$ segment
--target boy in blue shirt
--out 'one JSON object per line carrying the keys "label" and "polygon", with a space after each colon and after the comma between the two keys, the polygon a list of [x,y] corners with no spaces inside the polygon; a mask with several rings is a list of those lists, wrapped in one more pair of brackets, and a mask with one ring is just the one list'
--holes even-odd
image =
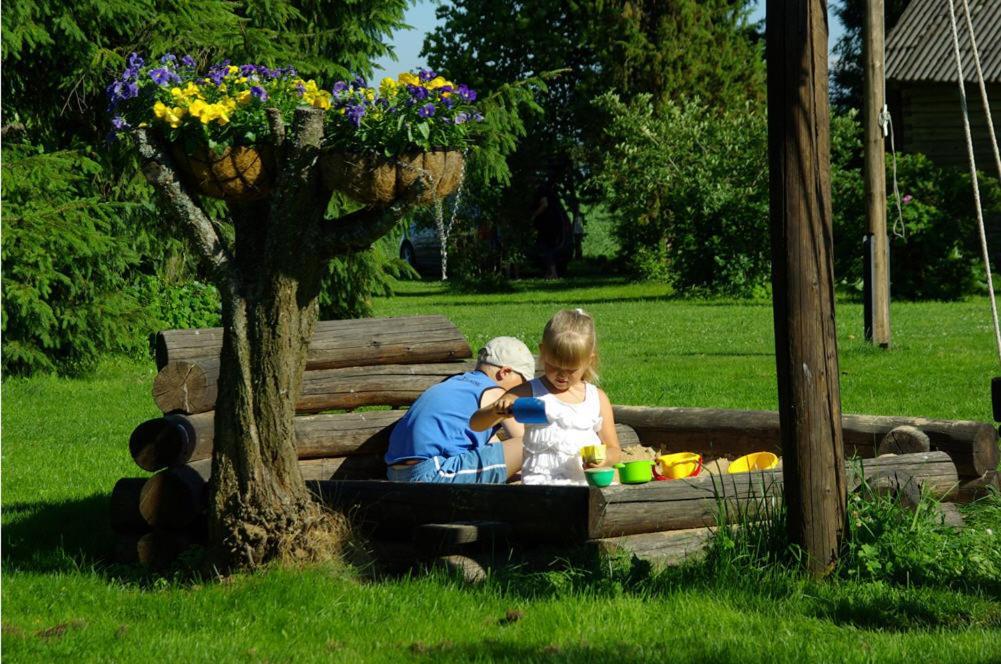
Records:
{"label": "boy in blue shirt", "polygon": [[[521,469],[523,425],[507,417],[495,429],[478,432],[469,427],[469,417],[482,407],[494,402],[508,390],[535,377],[535,360],[527,346],[514,337],[496,337],[479,350],[476,370],[454,376],[426,390],[415,402],[392,430],[386,457],[388,479],[398,481],[452,483],[504,483]],[[499,427],[506,429],[507,439],[500,443],[495,434]]]}

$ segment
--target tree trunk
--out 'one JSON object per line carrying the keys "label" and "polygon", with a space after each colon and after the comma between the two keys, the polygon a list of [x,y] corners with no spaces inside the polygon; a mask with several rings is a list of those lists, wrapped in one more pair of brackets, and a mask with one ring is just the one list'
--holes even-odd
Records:
{"label": "tree trunk", "polygon": [[267,271],[257,280],[248,262],[282,261],[282,256],[254,256],[251,249],[250,256],[238,257],[244,275],[251,275],[242,286],[254,296],[229,298],[223,305],[224,332],[215,416],[214,459],[211,483],[210,538],[226,565],[251,566],[266,560],[323,559],[336,553],[336,539],[339,527],[331,515],[315,504],[306,490],[299,469],[294,437],[295,404],[301,389],[307,346],[317,319],[316,299],[319,289],[321,266],[301,255],[284,257],[299,263],[304,274],[295,269]]}
{"label": "tree trunk", "polygon": [[391,228],[423,190],[419,185],[402,199],[385,208],[364,208],[331,221],[323,220],[330,193],[321,189],[317,167],[323,135],[323,113],[318,108],[296,108],[288,139],[280,111],[268,108],[269,136],[278,160],[278,178],[268,199],[251,204],[229,203],[233,234],[223,232],[222,223],[209,217],[183,183],[171,161],[169,149],[148,130],[140,129],[135,134],[145,176],[157,192],[163,207],[187,231],[195,249],[200,252],[204,269],[219,288],[222,301],[223,334],[215,415],[214,455],[209,493],[209,543],[218,569],[252,567],[269,560],[288,561],[318,560],[334,556],[343,533],[343,520],[316,503],[305,489],[297,460],[294,437],[294,405],[300,394],[307,347],[317,320],[316,300],[329,258],[363,250]]}

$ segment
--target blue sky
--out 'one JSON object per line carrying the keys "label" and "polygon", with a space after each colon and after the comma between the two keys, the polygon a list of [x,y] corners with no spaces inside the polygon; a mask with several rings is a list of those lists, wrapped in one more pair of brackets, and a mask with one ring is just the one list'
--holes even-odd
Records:
{"label": "blue sky", "polygon": [[[396,49],[397,61],[395,62],[387,58],[378,61],[378,66],[388,73],[395,74],[401,71],[422,67],[427,63],[419,56],[425,34],[436,27],[435,8],[437,3],[432,0],[417,0],[416,4],[407,10],[405,22],[412,26],[412,30],[401,30],[394,34],[393,43]],[[844,30],[834,15],[830,11],[830,42],[832,45]],[[757,21],[765,17],[765,4],[764,0],[759,0],[752,16],[752,20]]]}

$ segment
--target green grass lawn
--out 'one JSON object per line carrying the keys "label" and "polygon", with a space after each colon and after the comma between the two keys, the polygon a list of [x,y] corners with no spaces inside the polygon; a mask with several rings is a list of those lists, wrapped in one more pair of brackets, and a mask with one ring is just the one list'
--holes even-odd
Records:
{"label": "green grass lawn", "polygon": [[[3,519],[3,657],[9,661],[149,661],[154,658],[187,661],[638,661],[673,657],[680,661],[917,661],[997,662],[1001,651],[1001,599],[986,592],[855,581],[812,583],[795,575],[742,569],[714,578],[703,566],[654,576],[621,564],[603,571],[500,574],[481,588],[467,588],[441,575],[407,580],[370,580],[350,569],[271,570],[217,582],[153,577],[102,562],[112,540],[106,517],[108,494],[117,477],[142,475],[127,454],[127,437],[138,422],[158,414],[149,395],[154,364],[111,359],[88,379],[9,379],[3,383],[2,497]],[[584,306],[596,316],[600,338],[602,385],[615,403],[772,409],[777,405],[770,303],[673,300],[660,285],[581,280],[571,283],[520,282],[508,293],[456,296],[434,283],[402,283],[397,297],[376,301],[377,316],[443,313],[460,327],[475,348],[493,335],[512,334],[535,346],[545,322],[558,307]],[[861,340],[861,307],[844,301],[838,307],[842,397],[844,411],[990,420],[989,380],[996,367],[986,300],[950,304],[893,304],[894,348],[888,352],[871,350]]]}

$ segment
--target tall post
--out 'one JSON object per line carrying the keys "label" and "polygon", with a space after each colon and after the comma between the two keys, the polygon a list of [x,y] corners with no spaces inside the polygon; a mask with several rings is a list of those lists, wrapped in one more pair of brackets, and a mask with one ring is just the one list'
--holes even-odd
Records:
{"label": "tall post", "polygon": [[890,347],[891,337],[889,302],[889,249],[886,225],[886,196],[884,138],[881,119],[885,103],[884,34],[884,0],[866,0],[863,40],[864,96],[863,107],[864,139],[864,175],[866,206],[867,236],[864,245],[866,268],[863,273],[864,285],[864,336],[866,340],[885,348]]}
{"label": "tall post", "polygon": [[837,347],[835,333],[828,87],[827,4],[825,0],[767,0],[766,26],[772,272],[776,354],[785,492],[790,538],[807,552],[806,566],[816,577],[826,574],[835,562],[845,519],[845,485]]}

